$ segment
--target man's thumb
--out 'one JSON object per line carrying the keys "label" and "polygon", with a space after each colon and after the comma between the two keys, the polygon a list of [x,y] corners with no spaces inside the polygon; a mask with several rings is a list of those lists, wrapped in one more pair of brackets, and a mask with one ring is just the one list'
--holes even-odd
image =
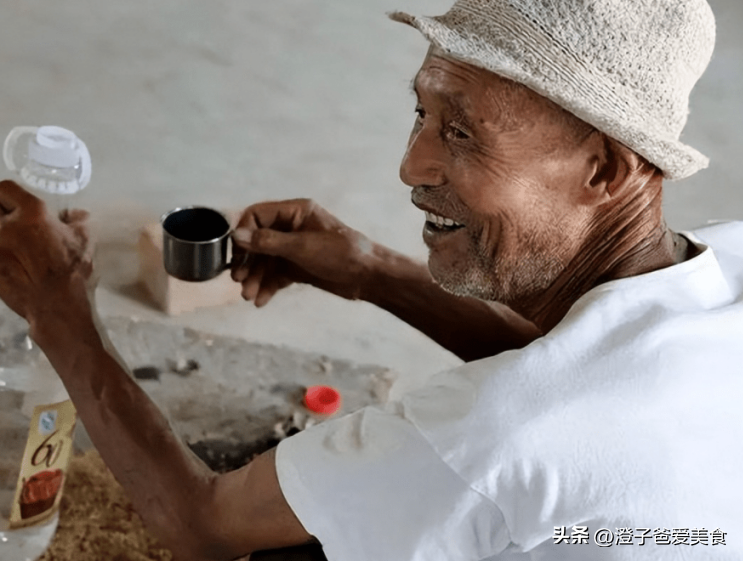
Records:
{"label": "man's thumb", "polygon": [[250,247],[252,237],[252,233],[250,230],[237,228],[233,231],[232,236],[233,242],[237,245],[246,249]]}

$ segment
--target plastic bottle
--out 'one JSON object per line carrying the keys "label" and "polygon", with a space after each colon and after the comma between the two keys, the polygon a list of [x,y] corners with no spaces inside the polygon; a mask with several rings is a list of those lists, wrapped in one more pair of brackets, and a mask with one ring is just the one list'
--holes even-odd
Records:
{"label": "plastic bottle", "polygon": [[57,528],[59,503],[68,462],[72,451],[72,438],[75,422],[75,412],[61,381],[44,355],[23,331],[10,339],[0,342],[0,472],[0,561],[32,561],[44,554]]}
{"label": "plastic bottle", "polygon": [[[58,521],[58,511],[69,459],[72,453],[72,440],[76,417],[75,410],[60,379],[44,355],[33,343],[26,333],[22,331],[0,341],[0,561],[34,561],[46,551],[55,533]],[[49,210],[58,212],[70,205],[70,196],[87,187],[91,174],[91,160],[87,147],[72,131],[54,126],[38,127],[15,127],[4,142],[3,157],[9,170],[18,173],[16,180],[54,207]],[[13,313],[2,307],[1,314]]]}

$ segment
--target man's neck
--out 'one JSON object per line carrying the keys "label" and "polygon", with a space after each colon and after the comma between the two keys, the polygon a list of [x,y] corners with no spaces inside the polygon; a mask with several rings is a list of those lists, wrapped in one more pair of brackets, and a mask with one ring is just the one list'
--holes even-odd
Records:
{"label": "man's neck", "polygon": [[696,254],[697,248],[684,237],[668,229],[662,216],[660,182],[655,190],[651,188],[641,196],[623,201],[599,214],[591,233],[569,263],[547,290],[511,304],[512,308],[534,323],[543,333],[547,333],[561,321],[575,302],[593,288],[608,281],[640,275],[668,267],[687,260]]}

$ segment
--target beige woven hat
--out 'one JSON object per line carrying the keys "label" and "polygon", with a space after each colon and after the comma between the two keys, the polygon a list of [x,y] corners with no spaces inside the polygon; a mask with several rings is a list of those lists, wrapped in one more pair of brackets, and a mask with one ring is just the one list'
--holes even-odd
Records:
{"label": "beige woven hat", "polygon": [[706,0],[458,0],[445,15],[436,17],[417,17],[401,12],[390,13],[389,17],[417,28],[429,41],[444,50],[451,57],[488,70],[518,82],[553,101],[606,134],[618,140],[659,167],[667,179],[673,180],[687,177],[708,166],[709,159],[679,140],[688,116],[689,94],[709,63],[715,43],[715,23],[713,14]]}

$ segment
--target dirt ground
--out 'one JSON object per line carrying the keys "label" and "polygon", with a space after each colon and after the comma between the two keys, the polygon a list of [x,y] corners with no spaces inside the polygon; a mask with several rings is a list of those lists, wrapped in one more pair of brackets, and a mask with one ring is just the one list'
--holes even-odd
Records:
{"label": "dirt ground", "polygon": [[123,491],[97,453],[91,450],[85,454],[72,459],[66,482],[60,509],[60,520],[56,535],[46,553],[41,557],[40,561],[100,561],[105,559],[113,561],[171,561],[172,553],[165,548],[148,532]]}

